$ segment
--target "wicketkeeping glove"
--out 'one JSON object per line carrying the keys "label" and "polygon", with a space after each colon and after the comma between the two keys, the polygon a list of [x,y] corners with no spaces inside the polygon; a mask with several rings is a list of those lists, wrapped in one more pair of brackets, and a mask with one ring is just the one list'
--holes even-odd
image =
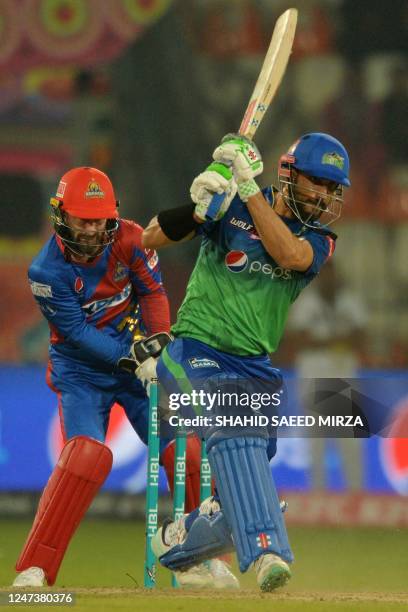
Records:
{"label": "wicketkeeping glove", "polygon": [[157,360],[165,346],[173,339],[171,335],[165,332],[161,332],[137,341],[132,344],[128,356],[120,358],[117,365],[118,368],[128,372],[137,376],[148,393],[151,379],[156,376],[156,366]]}
{"label": "wicketkeeping glove", "polygon": [[222,164],[212,163],[206,170],[195,178],[191,186],[190,191],[191,199],[196,205],[194,211],[197,217],[204,221],[206,220],[206,216],[213,197],[215,193],[221,194],[225,193],[226,195],[213,220],[218,221],[224,216],[229,206],[237,191],[237,186],[232,173],[231,169]]}

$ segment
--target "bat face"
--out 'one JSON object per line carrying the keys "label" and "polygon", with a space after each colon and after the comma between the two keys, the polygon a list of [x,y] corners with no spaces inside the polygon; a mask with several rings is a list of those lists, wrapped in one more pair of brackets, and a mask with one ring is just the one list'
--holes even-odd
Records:
{"label": "bat face", "polygon": [[283,77],[291,52],[296,28],[298,11],[295,9],[289,9],[278,18],[275,26],[270,44],[256,84],[243,118],[241,125],[239,129],[239,133],[252,139],[263,118],[264,115],[278,88]]}
{"label": "bat face", "polygon": [[[263,118],[265,113],[277,90],[285,72],[292,48],[296,27],[298,13],[296,9],[288,9],[277,20],[269,47],[257,81],[239,129],[239,133],[252,139]],[[206,215],[207,219],[211,220],[215,219],[226,194],[214,194]]]}

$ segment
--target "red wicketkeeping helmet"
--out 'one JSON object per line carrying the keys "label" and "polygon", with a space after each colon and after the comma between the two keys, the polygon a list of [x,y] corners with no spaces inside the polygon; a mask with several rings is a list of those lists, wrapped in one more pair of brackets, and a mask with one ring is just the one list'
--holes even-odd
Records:
{"label": "red wicketkeeping helmet", "polygon": [[61,210],[79,218],[90,219],[115,218],[118,217],[117,204],[112,184],[107,175],[98,169],[90,167],[78,167],[70,170],[64,174],[59,183],[56,194],[56,198],[59,202]]}
{"label": "red wicketkeeping helmet", "polygon": [[83,255],[84,247],[81,243],[75,240],[65,214],[84,219],[107,219],[106,226],[102,240],[93,246],[98,247],[95,251],[94,256],[102,253],[105,248],[114,241],[119,224],[118,219],[118,207],[119,203],[116,199],[111,181],[106,174],[96,168],[88,167],[78,167],[70,170],[64,174],[60,181],[55,196],[50,199],[51,209],[51,218],[54,224],[55,231],[66,247],[76,254]]}

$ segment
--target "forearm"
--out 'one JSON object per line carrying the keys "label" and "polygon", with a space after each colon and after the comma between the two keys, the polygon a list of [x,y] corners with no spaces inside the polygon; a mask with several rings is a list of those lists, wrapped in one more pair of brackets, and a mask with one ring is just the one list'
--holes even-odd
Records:
{"label": "forearm", "polygon": [[158,291],[139,297],[139,301],[142,313],[142,319],[146,329],[146,334],[149,336],[156,333],[170,331],[170,313],[168,300],[164,290],[162,291]]}
{"label": "forearm", "polygon": [[276,262],[280,266],[300,271],[305,270],[311,265],[313,258],[313,252],[309,243],[305,241],[301,241],[294,235],[277,214],[266,201],[262,193],[258,193],[250,197],[247,202],[248,209],[254,222],[255,226],[263,244],[268,253]]}
{"label": "forearm", "polygon": [[124,344],[104,333],[88,323],[84,323],[83,325],[79,325],[72,329],[69,333],[65,332],[66,339],[85,352],[91,357],[107,363],[111,365],[115,365],[120,357],[126,354],[128,349],[126,344]]}

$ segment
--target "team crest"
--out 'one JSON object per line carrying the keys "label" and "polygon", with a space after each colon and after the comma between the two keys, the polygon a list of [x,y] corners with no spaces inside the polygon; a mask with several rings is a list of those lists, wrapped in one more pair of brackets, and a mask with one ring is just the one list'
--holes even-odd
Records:
{"label": "team crest", "polygon": [[102,190],[100,186],[95,180],[91,180],[88,185],[87,189],[85,193],[85,197],[92,198],[103,198],[105,195],[104,191]]}
{"label": "team crest", "polygon": [[114,281],[116,282],[124,279],[127,275],[128,270],[127,269],[119,260],[116,264],[113,276]]}
{"label": "team crest", "polygon": [[344,166],[344,159],[341,155],[336,152],[331,152],[333,153],[325,153],[322,158],[322,164],[326,164],[334,166],[340,169],[341,170],[343,170]]}

